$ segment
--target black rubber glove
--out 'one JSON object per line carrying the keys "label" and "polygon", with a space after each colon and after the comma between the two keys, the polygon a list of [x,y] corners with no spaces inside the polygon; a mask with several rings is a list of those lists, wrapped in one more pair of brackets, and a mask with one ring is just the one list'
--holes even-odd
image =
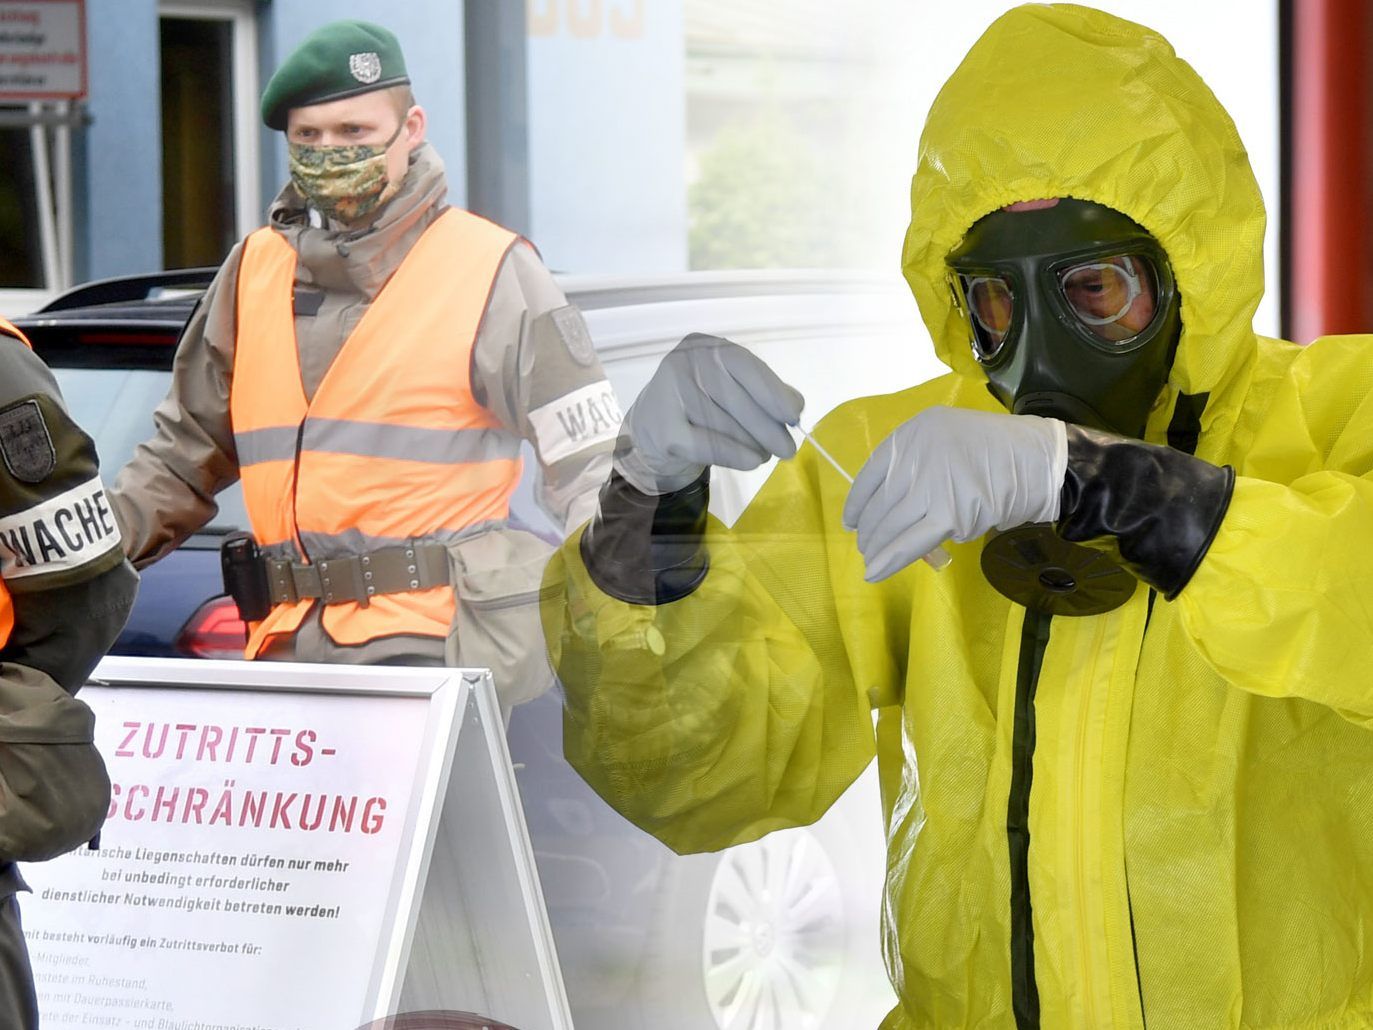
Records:
{"label": "black rubber glove", "polygon": [[659,495],[644,494],[615,471],[600,492],[598,509],[581,538],[581,556],[592,579],[604,593],[630,603],[649,605],[668,603],[690,594],[704,578],[709,564],[704,539],[709,493],[709,469],[683,489]]}
{"label": "black rubber glove", "polygon": [[1202,560],[1222,522],[1232,494],[1235,475],[1230,466],[1216,466],[1181,451],[1068,424],[1068,460],[1056,530],[1066,540],[1102,549],[1114,554],[1129,571],[1171,600],[1182,591]]}

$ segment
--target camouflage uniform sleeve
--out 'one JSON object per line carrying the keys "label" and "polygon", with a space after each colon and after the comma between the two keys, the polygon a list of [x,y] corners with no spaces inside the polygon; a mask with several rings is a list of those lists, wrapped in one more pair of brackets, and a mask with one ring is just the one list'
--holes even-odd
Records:
{"label": "camouflage uniform sleeve", "polygon": [[0,338],[0,575],[13,601],[14,627],[0,652],[0,661],[20,663],[44,671],[71,692],[77,689],[122,628],[136,590],[137,576],[123,555],[118,527],[101,480],[94,441],[69,417],[52,374],[19,340]]}
{"label": "camouflage uniform sleeve", "polygon": [[229,410],[229,396],[235,342],[237,277],[242,247],[240,243],[229,255],[188,322],[177,347],[169,393],[154,413],[154,435],[142,444],[116,478],[111,494],[113,509],[124,535],[125,551],[139,569],[162,558],[219,511],[214,496],[239,478]]}
{"label": "camouflage uniform sleeve", "polygon": [[473,349],[471,373],[475,397],[509,429],[530,442],[540,462],[537,495],[540,505],[558,525],[570,530],[585,521],[595,509],[597,491],[609,476],[611,455],[622,415],[615,394],[601,367],[582,316],[567,300],[532,247],[519,243],[511,249],[495,280],[488,308]]}

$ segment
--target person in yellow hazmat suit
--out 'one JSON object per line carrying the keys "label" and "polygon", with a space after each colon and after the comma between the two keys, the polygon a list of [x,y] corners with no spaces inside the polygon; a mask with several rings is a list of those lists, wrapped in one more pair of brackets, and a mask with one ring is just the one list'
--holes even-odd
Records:
{"label": "person in yellow hazmat suit", "polygon": [[[791,442],[805,400],[742,347],[694,335],[668,355],[628,415],[598,514],[565,545],[549,574],[544,625],[566,693],[566,755],[616,809],[680,852],[719,849],[818,818],[876,755],[889,843],[884,925],[886,963],[899,1000],[883,1028],[1330,1028],[1373,1026],[1373,695],[1363,676],[1373,653],[1373,338],[1325,338],[1305,348],[1256,336],[1250,324],[1262,293],[1263,204],[1235,126],[1200,78],[1157,33],[1097,11],[1069,5],[1027,5],[1001,16],[975,45],[934,101],[922,136],[902,265],[948,375],[900,392],[848,402],[820,421],[814,438],[857,476],[852,487],[810,447]],[[707,516],[708,466],[751,467],[775,454],[784,459],[732,529]],[[942,545],[954,558],[941,572],[918,559]]]}

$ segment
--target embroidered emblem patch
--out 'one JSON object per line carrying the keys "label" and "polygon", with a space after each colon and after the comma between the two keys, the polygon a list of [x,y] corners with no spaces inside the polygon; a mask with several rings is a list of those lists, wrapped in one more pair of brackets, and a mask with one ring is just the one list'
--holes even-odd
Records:
{"label": "embroidered emblem patch", "polygon": [[371,84],[377,82],[381,76],[381,62],[378,54],[374,52],[366,52],[349,55],[349,70],[355,79],[364,84]]}
{"label": "embroidered emblem patch", "polygon": [[551,311],[551,317],[556,329],[572,357],[582,366],[589,366],[595,358],[594,345],[584,320],[576,307],[570,305]]}
{"label": "embroidered emblem patch", "polygon": [[56,468],[56,455],[53,443],[41,410],[36,400],[25,400],[0,412],[0,455],[11,474],[22,483],[38,483],[47,478]]}

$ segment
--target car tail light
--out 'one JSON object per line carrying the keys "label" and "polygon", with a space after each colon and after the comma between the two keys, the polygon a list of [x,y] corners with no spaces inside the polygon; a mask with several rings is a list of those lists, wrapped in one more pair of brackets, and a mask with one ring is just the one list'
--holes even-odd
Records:
{"label": "car tail light", "polygon": [[122,346],[135,346],[174,347],[178,341],[177,333],[155,332],[117,332],[83,331],[76,335],[80,345],[87,346],[117,345]]}
{"label": "car tail light", "polygon": [[232,598],[222,596],[210,600],[201,606],[187,622],[178,635],[175,644],[177,650],[192,657],[212,659],[242,659],[246,638],[246,627]]}

